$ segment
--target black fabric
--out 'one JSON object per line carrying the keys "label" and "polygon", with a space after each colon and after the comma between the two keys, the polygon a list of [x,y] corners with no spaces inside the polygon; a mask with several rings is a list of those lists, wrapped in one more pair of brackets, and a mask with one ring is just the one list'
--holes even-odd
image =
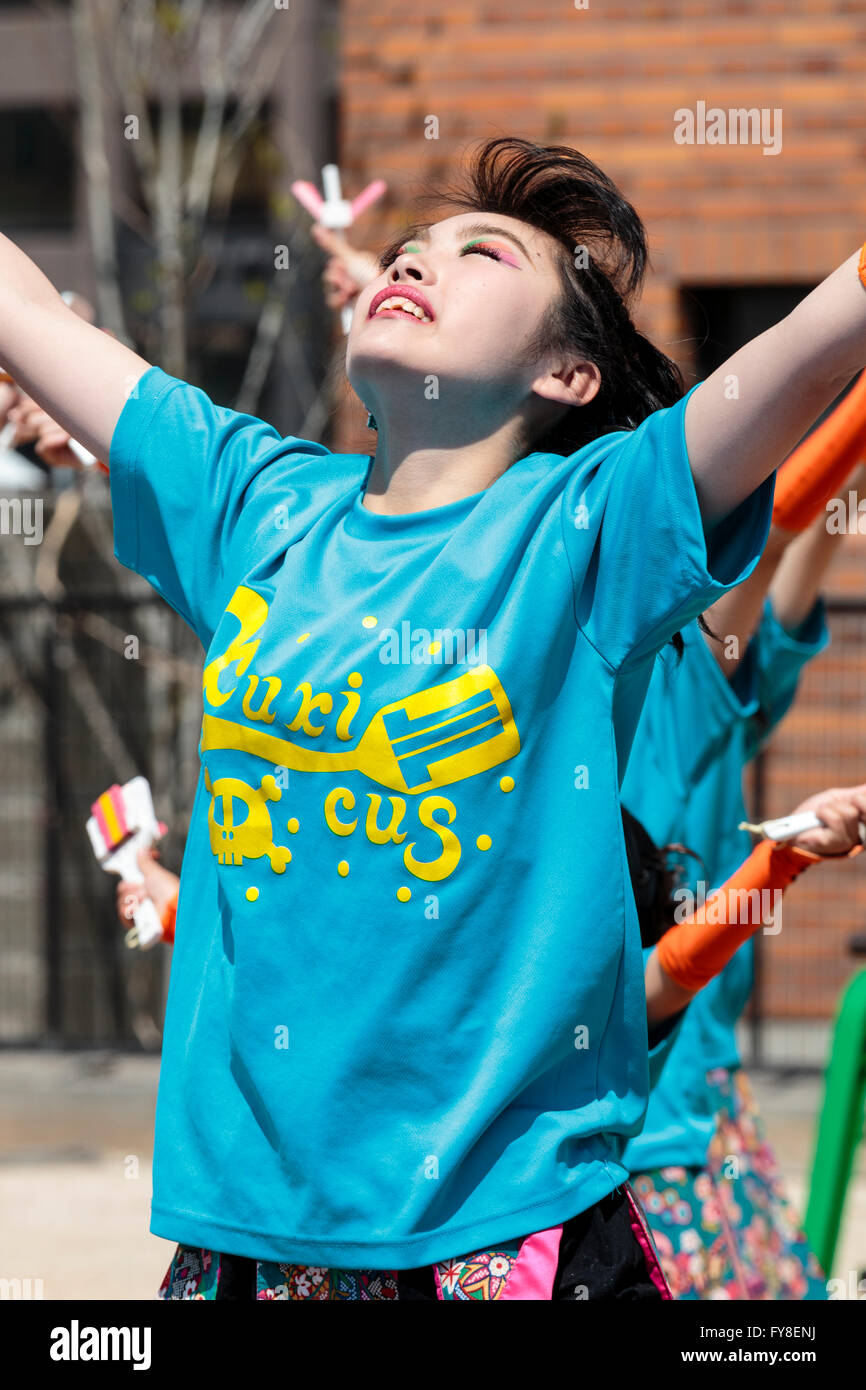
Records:
{"label": "black fabric", "polygon": [[257,1290],[256,1261],[251,1258],[222,1254],[217,1257],[220,1261],[215,1300],[244,1301],[255,1300]]}
{"label": "black fabric", "polygon": [[432,1265],[397,1272],[398,1290],[398,1301],[439,1301],[436,1287],[435,1278]]}
{"label": "black fabric", "polygon": [[662,1301],[662,1295],[652,1280],[643,1250],[632,1228],[629,1202],[624,1190],[616,1189],[611,1194],[564,1225],[553,1295],[553,1301],[651,1300]]}

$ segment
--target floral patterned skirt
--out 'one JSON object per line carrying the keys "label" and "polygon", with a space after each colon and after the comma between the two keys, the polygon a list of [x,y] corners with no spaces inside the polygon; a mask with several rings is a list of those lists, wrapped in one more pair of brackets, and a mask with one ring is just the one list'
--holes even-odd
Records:
{"label": "floral patterned skirt", "polygon": [[[249,1261],[255,1268],[255,1297],[260,1300],[383,1301],[406,1298],[399,1271],[356,1270],[278,1264],[262,1261]],[[500,1298],[517,1257],[517,1248],[479,1252],[465,1261],[448,1261],[436,1267],[438,1297],[448,1300],[496,1300]],[[219,1297],[227,1259],[218,1252],[179,1246],[159,1292],[160,1298],[209,1300]],[[236,1269],[238,1261],[232,1256],[229,1267]]]}
{"label": "floral patterned skirt", "polygon": [[633,1176],[632,1184],[645,1210],[668,1283],[676,1300],[825,1300],[828,1296],[825,1277],[784,1194],[775,1155],[765,1140],[756,1102],[742,1069],[708,1072],[707,1082],[717,1088],[717,1126],[703,1168],[666,1167]]}
{"label": "floral patterned skirt", "polygon": [[255,1281],[255,1299],[383,1301],[398,1298],[397,1272],[346,1270],[287,1265],[228,1257],[214,1251],[179,1245],[157,1295],[165,1300],[210,1300],[230,1296],[226,1292],[227,1277],[237,1281],[239,1267],[249,1271],[250,1279]]}

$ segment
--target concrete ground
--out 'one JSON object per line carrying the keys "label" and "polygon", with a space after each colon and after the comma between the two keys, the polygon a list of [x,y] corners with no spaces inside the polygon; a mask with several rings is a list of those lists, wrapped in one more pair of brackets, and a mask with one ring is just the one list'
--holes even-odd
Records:
{"label": "concrete ground", "polygon": [[[154,1299],[175,1246],[148,1233],[153,1126],[159,1058],[106,1053],[13,1052],[0,1053],[0,1279],[31,1280],[30,1289],[46,1299]],[[792,1201],[801,1212],[809,1180],[815,1116],[821,1101],[820,1076],[785,1078],[766,1072],[750,1072],[769,1138],[778,1155]],[[860,1149],[834,1275],[845,1279],[866,1269],[866,1143]]]}
{"label": "concrete ground", "polygon": [[148,1233],[154,1116],[159,1057],[117,1054],[16,1051],[0,1055],[0,1278],[38,1281],[44,1299],[153,1299],[175,1246]]}

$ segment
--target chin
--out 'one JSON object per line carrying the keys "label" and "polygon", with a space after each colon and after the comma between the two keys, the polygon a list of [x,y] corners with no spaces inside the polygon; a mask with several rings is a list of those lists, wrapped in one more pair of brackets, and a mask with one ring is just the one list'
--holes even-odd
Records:
{"label": "chin", "polygon": [[383,380],[409,377],[422,379],[428,373],[436,371],[435,364],[430,362],[430,356],[422,351],[413,351],[404,338],[387,341],[377,334],[378,342],[368,340],[349,345],[346,360],[346,372],[350,383],[357,394],[363,398],[364,387],[371,383],[377,383]]}

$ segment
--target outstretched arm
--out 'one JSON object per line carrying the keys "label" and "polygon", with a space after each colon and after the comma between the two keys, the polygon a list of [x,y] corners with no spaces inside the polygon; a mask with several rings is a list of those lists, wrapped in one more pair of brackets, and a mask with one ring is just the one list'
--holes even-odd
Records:
{"label": "outstretched arm", "polygon": [[107,464],[114,428],[129,395],[150,364],[124,345],[81,318],[65,302],[41,270],[10,239],[0,234],[0,364],[49,416]]}
{"label": "outstretched arm", "polygon": [[[825,512],[798,536],[773,526],[764,553],[754,571],[743,583],[720,598],[704,615],[711,630],[720,640],[705,634],[705,639],[724,675],[730,681],[744,658],[750,641],[761,619],[768,594],[778,623],[792,634],[812,612],[821,590],[826,572],[839,548],[839,536],[827,529]],[[851,487],[858,487],[858,474],[851,477]]]}
{"label": "outstretched arm", "polygon": [[772,524],[763,556],[747,580],[721,597],[705,616],[712,631],[725,639],[719,642],[708,639],[712,653],[729,681],[746,653],[750,639],[761,618],[768,586],[777,621],[790,633],[800,626],[812,611],[827,567],[836,551],[836,530],[827,526],[827,503],[846,482],[855,489],[863,484],[864,468],[858,465],[866,455],[866,372],[862,372],[851,390],[837,407],[786,459],[777,473]]}
{"label": "outstretched arm", "polygon": [[730,513],[776,469],[814,421],[866,363],[866,248],[852,255],[778,323],[741,348],[692,392],[685,409],[685,436],[699,503],[705,523],[711,524]]}
{"label": "outstretched arm", "polygon": [[648,1024],[657,1024],[683,1010],[695,994],[721,971],[739,947],[764,924],[764,890],[785,890],[797,875],[822,857],[851,856],[862,851],[861,826],[866,823],[866,783],[855,787],[828,790],[811,797],[797,807],[795,814],[811,810],[822,822],[822,828],[804,832],[783,846],[762,840],[742,866],[690,916],[665,932],[647,959],[645,969]]}
{"label": "outstretched arm", "polygon": [[[840,534],[829,526],[826,509],[808,528],[795,538],[784,554],[771,584],[769,594],[778,621],[785,629],[792,631],[802,624],[812,610],[820,592],[825,572],[839,549]],[[847,481],[847,488],[862,498],[866,493],[866,466],[860,465]]]}
{"label": "outstretched arm", "polygon": [[751,639],[761,619],[768,590],[792,537],[771,526],[769,536],[763,553],[751,575],[742,583],[722,596],[703,614],[712,635],[705,633],[704,639],[726,679],[730,682],[745,657]]}

